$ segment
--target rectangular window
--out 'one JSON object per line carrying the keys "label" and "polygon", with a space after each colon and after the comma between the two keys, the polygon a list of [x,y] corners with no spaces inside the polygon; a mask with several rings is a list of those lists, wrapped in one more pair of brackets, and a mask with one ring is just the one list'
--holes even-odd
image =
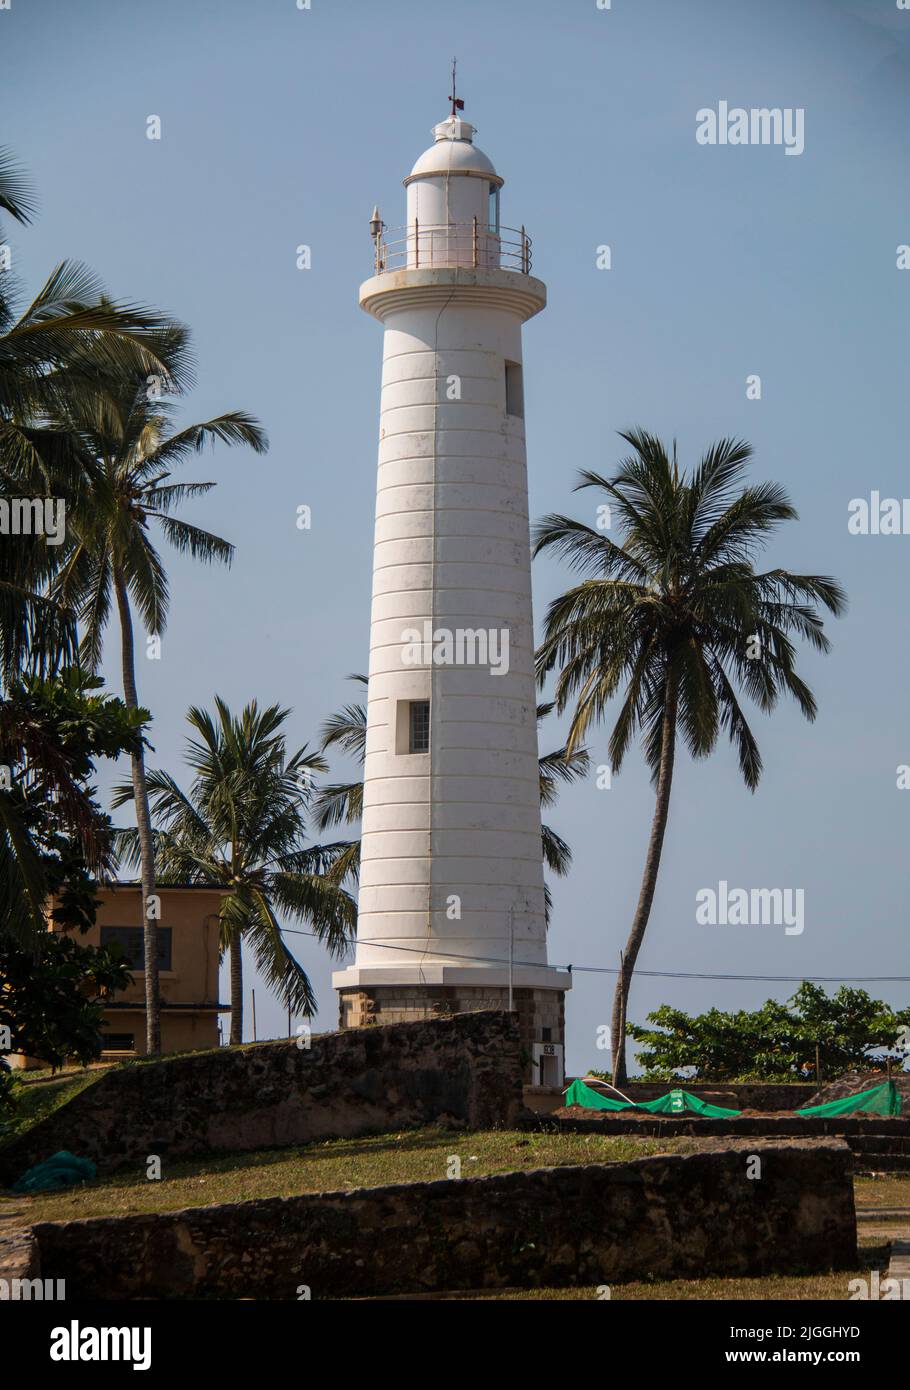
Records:
{"label": "rectangular window", "polygon": [[489,189],[488,212],[488,227],[490,231],[498,235],[500,231],[500,188],[490,183]]}
{"label": "rectangular window", "polygon": [[[100,943],[102,947],[116,943],[120,945],[124,957],[133,971],[144,972],[144,933],[142,927],[101,926]],[[157,935],[158,947],[158,970],[170,971],[172,955],[171,944],[172,929],[159,926]]]}
{"label": "rectangular window", "polygon": [[108,1052],[130,1052],[135,1051],[135,1041],[134,1034],[112,1034],[101,1034],[102,1050]]}
{"label": "rectangular window", "polygon": [[520,418],[524,418],[524,406],[522,368],[520,364],[505,362],[505,371],[506,414],[512,416]]}
{"label": "rectangular window", "polygon": [[411,754],[429,752],[430,724],[430,708],[429,701],[411,701],[409,707],[409,744],[408,750]]}

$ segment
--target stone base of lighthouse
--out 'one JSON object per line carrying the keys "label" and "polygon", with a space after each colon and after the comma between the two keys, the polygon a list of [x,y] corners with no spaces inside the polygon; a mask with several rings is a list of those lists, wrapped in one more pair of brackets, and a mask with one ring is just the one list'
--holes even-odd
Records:
{"label": "stone base of lighthouse", "polygon": [[[459,1013],[487,1010],[509,1010],[509,986],[490,984],[422,984],[390,983],[339,989],[339,1026],[343,1029],[364,1027],[446,1017]],[[512,987],[512,1010],[517,1016],[528,1084],[560,1086],[564,1081],[565,989],[522,987]]]}

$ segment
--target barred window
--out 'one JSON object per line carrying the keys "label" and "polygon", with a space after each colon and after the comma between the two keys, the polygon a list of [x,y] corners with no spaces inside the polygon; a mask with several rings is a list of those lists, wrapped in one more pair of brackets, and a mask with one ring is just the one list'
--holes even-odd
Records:
{"label": "barred window", "polygon": [[409,709],[409,753],[425,753],[429,751],[430,726],[429,701],[411,701]]}

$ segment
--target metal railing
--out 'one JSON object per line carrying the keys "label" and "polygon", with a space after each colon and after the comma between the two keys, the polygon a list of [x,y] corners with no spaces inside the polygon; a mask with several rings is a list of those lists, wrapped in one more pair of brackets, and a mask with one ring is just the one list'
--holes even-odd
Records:
{"label": "metal railing", "polygon": [[382,230],[374,242],[374,274],[407,268],[492,268],[509,270],[528,275],[531,268],[531,240],[524,228],[494,227],[475,218],[469,223],[423,224],[416,220],[410,226]]}

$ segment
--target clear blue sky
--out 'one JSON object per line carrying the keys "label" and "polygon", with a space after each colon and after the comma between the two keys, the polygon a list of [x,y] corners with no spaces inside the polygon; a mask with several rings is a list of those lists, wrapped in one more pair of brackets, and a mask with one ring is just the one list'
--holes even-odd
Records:
{"label": "clear blue sky", "polygon": [[[909,973],[906,851],[910,796],[895,789],[897,764],[909,763],[907,578],[910,537],[848,536],[847,503],[854,496],[910,494],[907,445],[910,273],[896,270],[896,246],[910,242],[910,16],[890,0],[617,0],[604,12],[591,0],[314,0],[308,12],[290,0],[16,1],[0,15],[3,139],[29,168],[40,194],[40,220],[13,233],[17,270],[30,289],[64,255],[88,261],[115,296],[162,306],[193,326],[200,371],[186,420],[241,406],[263,419],[273,444],[266,458],[220,449],[186,476],[219,479],[218,489],[185,512],[238,544],[234,568],[226,575],[169,555],[174,609],[159,663],[139,658],[139,694],[154,712],[155,761],[180,775],[185,710],[220,693],[238,707],[252,696],[293,706],[292,738],[312,742],[324,717],[351,694],[344,677],[367,663],[381,329],[357,308],[357,284],[370,273],[367,221],[375,201],[390,224],[404,221],[403,179],[445,112],[452,53],[479,143],[504,175],[502,221],[528,227],[551,304],[525,331],[531,513],[591,508],[570,490],[577,467],[610,468],[620,455],[614,431],[637,423],[678,442],[687,462],[719,435],[745,435],[758,451],[754,475],[786,483],[801,515],[774,543],[772,561],[838,576],[850,592],[850,614],[833,628],[834,654],[801,661],[821,707],[814,727],[788,708],[755,722],[766,766],[758,794],[746,792],[726,746],[707,764],[680,757],[664,863],[641,969],[801,976]],[[616,964],[637,894],[653,798],[637,753],[608,792],[589,784],[569,791],[551,820],[576,853],[571,878],[557,885],[550,949],[554,963]],[[775,148],[698,146],[694,113],[723,99],[732,105],[804,107],[806,151],[798,158]],[[805,889],[806,931],[696,926],[695,892],[718,884]],[[631,1019],[666,1001],[687,1009],[754,1006],[788,986],[640,978],[632,990]],[[569,1068],[602,1064],[594,1030],[609,1019],[610,978],[579,975],[568,1005]],[[299,953],[320,992],[319,1028],[335,1026],[329,962],[304,938]],[[535,564],[536,617],[568,578],[551,563]],[[258,989],[259,1036],[282,1031],[281,1009]],[[596,270],[595,247],[612,246],[613,271]],[[760,373],[764,399],[747,401],[745,378]],[[312,270],[295,269],[297,244],[312,246]],[[907,1004],[906,987],[871,987],[897,1004]],[[299,504],[312,507],[312,531],[294,527]],[[162,118],[161,142],[145,139],[148,115]],[[595,760],[606,762],[606,730],[591,742]],[[116,689],[115,642],[109,641],[109,674]]]}

